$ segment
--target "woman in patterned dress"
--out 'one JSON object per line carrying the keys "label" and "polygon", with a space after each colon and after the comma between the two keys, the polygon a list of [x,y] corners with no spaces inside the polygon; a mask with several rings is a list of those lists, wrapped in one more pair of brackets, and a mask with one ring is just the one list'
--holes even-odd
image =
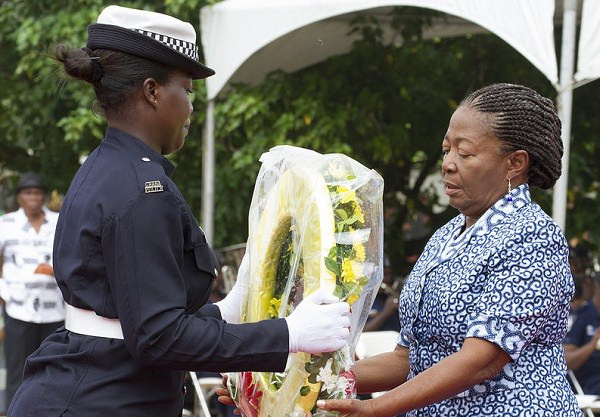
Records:
{"label": "woman in patterned dress", "polygon": [[438,416],[565,417],[582,415],[565,377],[566,367],[561,342],[566,332],[569,302],[574,289],[568,262],[568,246],[561,230],[531,199],[529,186],[550,189],[561,174],[561,125],[552,102],[527,87],[508,84],[495,84],[482,88],[465,98],[453,115],[442,143],[442,174],[449,203],[461,213],[436,232],[426,246],[406,283],[400,298],[399,310],[402,329],[395,351],[356,362],[355,369],[358,392],[390,391],[372,400],[328,400],[317,403],[321,409],[341,411],[342,416],[393,416],[406,412],[409,417]]}

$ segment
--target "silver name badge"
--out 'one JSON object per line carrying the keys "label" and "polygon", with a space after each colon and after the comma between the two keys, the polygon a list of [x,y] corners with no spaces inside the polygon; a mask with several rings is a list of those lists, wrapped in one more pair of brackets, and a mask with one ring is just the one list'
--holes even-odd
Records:
{"label": "silver name badge", "polygon": [[145,182],[145,193],[163,192],[163,187],[160,181],[156,180],[157,181],[151,181]]}

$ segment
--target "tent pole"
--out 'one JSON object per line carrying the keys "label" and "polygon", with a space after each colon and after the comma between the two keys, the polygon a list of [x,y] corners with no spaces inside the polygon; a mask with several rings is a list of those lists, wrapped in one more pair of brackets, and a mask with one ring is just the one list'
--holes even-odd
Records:
{"label": "tent pole", "polygon": [[202,154],[202,192],[201,223],[207,242],[212,246],[214,235],[214,208],[215,160],[214,137],[214,100],[210,99],[207,103],[206,110],[206,118]]}
{"label": "tent pole", "polygon": [[562,230],[565,231],[569,164],[572,108],[573,82],[575,51],[576,25],[577,13],[577,0],[563,0],[563,23],[561,53],[560,72],[560,86],[559,93],[557,97],[557,110],[562,123],[562,131],[561,135],[564,148],[564,153],[562,159],[562,174],[554,187],[553,198],[553,218]]}

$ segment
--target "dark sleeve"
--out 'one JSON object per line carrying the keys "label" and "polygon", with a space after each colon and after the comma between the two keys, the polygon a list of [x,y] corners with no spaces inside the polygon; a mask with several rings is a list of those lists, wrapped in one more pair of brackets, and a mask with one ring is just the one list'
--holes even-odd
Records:
{"label": "dark sleeve", "polygon": [[564,339],[563,344],[570,344],[578,346],[582,346],[584,343],[585,333],[587,325],[586,315],[582,314],[577,317],[568,333],[566,335]]}
{"label": "dark sleeve", "polygon": [[214,371],[218,372],[247,370],[260,371],[283,371],[288,355],[288,331],[286,321],[282,319],[239,325],[226,324],[214,308],[204,307],[201,314],[190,315],[185,312],[186,290],[182,269],[184,246],[185,217],[181,202],[169,191],[139,195],[124,215],[110,219],[105,226],[102,235],[102,248],[113,300],[116,306],[123,330],[126,347],[135,360],[144,365],[174,369]]}
{"label": "dark sleeve", "polygon": [[197,316],[204,317],[212,317],[218,319],[222,319],[221,312],[220,314],[220,309],[214,304],[207,304],[200,308],[196,314]]}

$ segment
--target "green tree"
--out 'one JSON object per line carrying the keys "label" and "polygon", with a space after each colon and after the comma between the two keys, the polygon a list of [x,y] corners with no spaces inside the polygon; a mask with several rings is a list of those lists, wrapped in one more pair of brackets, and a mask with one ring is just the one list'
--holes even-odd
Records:
{"label": "green tree", "polygon": [[[398,8],[391,13],[391,29],[402,43],[387,41],[382,24],[367,14],[359,15],[348,29],[361,35],[351,52],[292,74],[275,72],[257,86],[237,85],[216,107],[217,166],[215,247],[243,242],[247,234],[247,215],[261,154],[276,144],[290,144],[311,148],[321,152],[342,152],[379,171],[385,179],[386,251],[395,262],[395,270],[403,275],[410,267],[409,257],[419,253],[432,231],[457,212],[444,206],[444,200],[430,179],[439,173],[440,144],[449,119],[459,100],[472,90],[488,83],[504,81],[526,84],[553,98],[556,92],[547,80],[517,52],[492,34],[422,40],[422,29],[443,15],[420,9]],[[84,46],[87,26],[109,2],[100,0],[4,0],[0,5],[0,85],[4,94],[0,99],[0,171],[17,173],[34,168],[47,176],[51,187],[64,192],[80,162],[101,140],[106,122],[91,111],[94,99],[91,87],[81,82],[63,82],[57,65],[48,56],[49,47],[60,42],[76,47]],[[595,247],[600,226],[596,225],[598,181],[598,108],[598,81],[576,90],[574,98],[573,141],[570,171],[569,206],[566,232],[569,237],[588,237],[590,247]],[[194,100],[195,111],[185,149],[170,157],[177,167],[173,177],[199,217],[201,198],[201,141],[205,110],[204,82],[197,82]],[[137,0],[121,4],[170,13],[199,27],[199,9],[213,0]],[[535,192],[535,197],[548,212],[551,208],[551,192]]]}
{"label": "green tree", "polygon": [[[351,52],[292,74],[274,73],[256,87],[238,86],[217,107],[218,165],[230,168],[218,172],[216,224],[236,224],[244,227],[216,228],[216,242],[223,244],[243,241],[247,232],[246,217],[252,191],[252,184],[259,168],[258,157],[277,143],[309,147],[320,152],[344,152],[381,173],[385,180],[385,245],[397,273],[405,274],[433,231],[458,212],[440,203],[440,191],[430,179],[439,175],[441,142],[451,115],[462,98],[470,91],[488,83],[506,81],[526,84],[553,98],[553,87],[533,66],[500,39],[491,35],[465,36],[459,38],[422,40],[422,29],[440,14],[400,7],[391,14],[392,27],[397,33],[392,38],[403,38],[402,46],[384,41],[383,30],[378,21],[369,15],[361,15],[352,22],[351,30],[361,34]],[[540,197],[545,208],[549,209],[549,195],[541,193]]]}
{"label": "green tree", "polygon": [[580,244],[591,253],[592,258],[597,258],[600,242],[600,225],[597,220],[598,212],[598,202],[600,190],[600,166],[597,162],[600,155],[600,121],[596,116],[600,110],[600,104],[598,100],[600,93],[600,79],[575,90],[573,98],[573,116],[572,120],[573,132],[571,146],[571,157],[569,167],[569,182],[566,229],[569,236],[574,246]]}
{"label": "green tree", "polygon": [[[58,1],[54,0],[4,0],[0,6],[0,86],[6,94],[0,100],[0,170],[18,173],[30,169],[45,174],[50,187],[64,193],[81,160],[96,146],[104,134],[105,120],[92,111],[94,99],[92,87],[82,82],[70,82],[63,80],[57,63],[52,60],[49,53],[54,45],[61,43],[74,47],[84,47],[87,36],[87,25],[95,21],[100,11],[113,2],[97,0]],[[194,118],[190,137],[198,137],[196,141],[192,140],[185,154],[180,155],[184,168],[178,170],[177,176],[181,178],[184,188],[193,190],[199,188],[199,181],[193,184],[192,175],[199,176],[198,163],[190,163],[190,153],[196,153],[196,158],[200,158],[200,140],[204,115],[204,91],[201,87],[195,97],[194,105],[197,110]],[[133,1],[122,3],[123,6],[139,7],[157,11],[171,13],[199,27],[199,10],[206,2],[198,0]],[[189,164],[194,169],[186,169]]]}

